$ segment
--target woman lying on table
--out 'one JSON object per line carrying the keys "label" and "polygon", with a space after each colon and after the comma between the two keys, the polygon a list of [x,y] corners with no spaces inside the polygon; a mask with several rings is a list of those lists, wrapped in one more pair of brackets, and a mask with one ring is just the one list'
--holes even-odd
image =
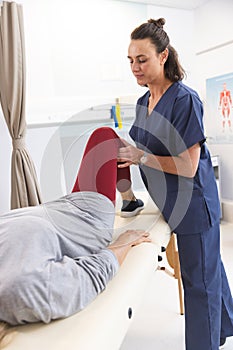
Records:
{"label": "woman lying on table", "polygon": [[[119,169],[117,165],[117,155],[122,143],[112,128],[104,127],[95,130],[88,141],[72,193],[53,201],[37,206],[12,210],[1,217],[0,224],[0,321],[10,325],[15,325],[42,321],[48,324],[51,320],[68,317],[82,309],[104,290],[108,282],[113,278],[131,247],[144,242],[150,242],[149,234],[141,230],[129,230],[120,235],[115,242],[111,243],[112,239],[115,214],[115,206],[116,186],[126,201],[133,202],[142,207],[141,201],[135,199],[131,187],[129,168]],[[4,336],[4,326],[0,338]]]}

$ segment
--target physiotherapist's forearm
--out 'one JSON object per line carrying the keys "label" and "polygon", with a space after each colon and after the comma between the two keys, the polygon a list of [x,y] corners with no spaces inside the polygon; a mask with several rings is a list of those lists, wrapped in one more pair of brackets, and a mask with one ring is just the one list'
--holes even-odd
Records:
{"label": "physiotherapist's forearm", "polygon": [[[199,143],[194,145],[177,156],[160,156],[152,154],[146,153],[146,160],[144,163],[144,165],[167,173],[182,176],[191,178],[195,176],[198,167],[200,156],[200,147]],[[133,164],[140,164],[141,158],[144,154],[144,151],[132,145],[128,144],[124,147],[120,148],[119,155],[121,161],[126,162],[117,166],[124,167]]]}

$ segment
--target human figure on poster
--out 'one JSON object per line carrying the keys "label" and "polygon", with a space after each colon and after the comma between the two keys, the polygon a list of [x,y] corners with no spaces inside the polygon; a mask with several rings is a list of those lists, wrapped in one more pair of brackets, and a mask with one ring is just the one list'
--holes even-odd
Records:
{"label": "human figure on poster", "polygon": [[222,121],[222,125],[223,131],[225,131],[226,123],[227,122],[230,132],[231,130],[231,120],[230,116],[231,112],[231,106],[233,109],[231,94],[230,90],[227,90],[227,86],[225,82],[223,85],[223,90],[220,92],[219,109],[221,109]]}

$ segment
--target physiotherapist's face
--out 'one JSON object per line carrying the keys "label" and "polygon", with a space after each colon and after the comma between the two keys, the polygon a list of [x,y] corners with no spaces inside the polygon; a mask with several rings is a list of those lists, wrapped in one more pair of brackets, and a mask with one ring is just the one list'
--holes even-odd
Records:
{"label": "physiotherapist's face", "polygon": [[160,81],[164,75],[164,65],[162,62],[162,54],[158,54],[155,47],[148,38],[140,40],[131,40],[128,50],[128,56],[130,63],[131,69],[133,73],[137,80],[137,83],[142,86],[152,84]]}

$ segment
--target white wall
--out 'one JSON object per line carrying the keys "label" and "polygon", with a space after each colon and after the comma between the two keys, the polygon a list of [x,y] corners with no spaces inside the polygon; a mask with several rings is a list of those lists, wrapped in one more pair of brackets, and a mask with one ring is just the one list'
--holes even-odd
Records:
{"label": "white wall", "polygon": [[[206,97],[206,79],[233,72],[233,63],[232,59],[233,55],[233,23],[232,19],[233,9],[233,0],[213,0],[208,2],[194,13],[195,17],[195,48],[196,56],[195,69],[194,73],[198,77],[197,82],[197,87],[205,103]],[[221,168],[221,193],[223,200],[229,200],[233,201],[233,184],[232,180],[233,172],[233,144],[208,144],[212,154],[220,156]],[[212,118],[206,115],[205,118]],[[210,136],[207,129],[207,136]]]}
{"label": "white wall", "polygon": [[[70,0],[42,0],[38,1],[28,0],[21,0],[24,9],[27,64],[27,101],[28,121],[45,121],[64,120],[72,114],[94,104],[114,101],[116,97],[124,95],[141,94],[142,89],[137,85],[129,67],[127,52],[131,31],[138,25],[145,21],[150,17],[164,16],[167,21],[167,29],[171,36],[172,41],[179,51],[186,70],[191,71],[193,56],[193,49],[189,39],[193,32],[193,11],[186,11],[135,3],[130,3],[122,1],[106,0],[88,0],[84,1]],[[187,29],[183,32],[184,25]]]}
{"label": "white wall", "polygon": [[25,24],[25,34],[27,54],[27,67],[28,121],[44,121],[64,120],[73,113],[95,104],[99,101],[103,102],[114,101],[117,96],[136,93],[140,90],[136,85],[130,73],[127,53],[130,31],[138,24],[146,19],[146,5],[132,4],[112,0],[88,0],[84,1],[70,0],[42,0],[38,1],[28,0],[23,0]]}
{"label": "white wall", "polygon": [[205,97],[205,80],[212,77],[225,74],[233,71],[232,59],[233,45],[233,23],[232,19],[233,9],[233,0],[212,0],[194,12],[195,20],[195,29],[194,42],[196,58],[195,73],[198,77],[198,87],[204,99]]}

